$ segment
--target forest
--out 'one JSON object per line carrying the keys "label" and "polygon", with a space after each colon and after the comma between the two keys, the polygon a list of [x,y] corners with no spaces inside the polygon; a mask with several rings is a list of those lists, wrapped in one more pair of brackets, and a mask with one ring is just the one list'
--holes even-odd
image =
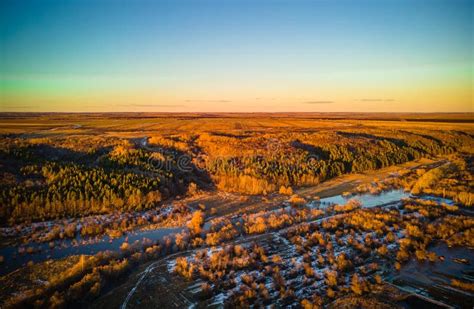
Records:
{"label": "forest", "polygon": [[329,179],[345,174],[374,170],[426,157],[451,154],[472,149],[473,135],[457,130],[398,129],[365,127],[354,129],[351,125],[349,129],[332,129],[295,132],[275,129],[263,132],[254,132],[242,129],[226,133],[212,130],[188,131],[178,134],[144,135],[125,138],[123,133],[118,136],[96,136],[92,127],[82,134],[67,135],[45,132],[42,136],[26,137],[13,134],[4,134],[1,138],[0,152],[2,180],[0,186],[0,222],[7,224],[111,213],[115,211],[140,211],[156,207],[164,200],[210,190],[256,195],[278,192],[281,186],[296,187],[316,185]]}

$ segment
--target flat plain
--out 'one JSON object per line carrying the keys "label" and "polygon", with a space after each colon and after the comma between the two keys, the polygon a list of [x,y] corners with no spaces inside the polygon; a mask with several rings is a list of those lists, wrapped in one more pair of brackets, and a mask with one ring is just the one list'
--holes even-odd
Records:
{"label": "flat plain", "polygon": [[431,306],[470,308],[474,305],[474,244],[473,191],[474,114],[344,113],[290,113],[280,114],[134,113],[66,114],[2,113],[0,117],[0,204],[0,307],[191,307],[261,307],[273,304],[279,307],[352,307],[381,308]]}

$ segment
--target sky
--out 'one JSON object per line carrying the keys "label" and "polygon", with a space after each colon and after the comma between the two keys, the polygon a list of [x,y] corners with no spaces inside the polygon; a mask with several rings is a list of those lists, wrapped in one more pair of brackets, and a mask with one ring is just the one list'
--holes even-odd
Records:
{"label": "sky", "polygon": [[152,0],[1,0],[0,5],[0,112],[324,112],[474,112],[473,95],[473,13],[474,1],[448,0],[348,0],[307,0],[174,0],[168,1]]}

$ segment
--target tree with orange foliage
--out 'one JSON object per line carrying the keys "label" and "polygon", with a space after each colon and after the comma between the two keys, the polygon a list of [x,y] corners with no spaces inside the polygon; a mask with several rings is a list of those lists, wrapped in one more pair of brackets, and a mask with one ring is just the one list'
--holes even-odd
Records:
{"label": "tree with orange foliage", "polygon": [[351,281],[351,290],[357,295],[362,295],[363,290],[361,285],[360,280],[357,274],[354,274]]}
{"label": "tree with orange foliage", "polygon": [[196,234],[194,235],[201,233],[202,226],[204,222],[204,213],[200,210],[198,210],[193,213],[192,219],[188,222],[187,226],[192,234]]}
{"label": "tree with orange foliage", "polygon": [[283,195],[289,195],[289,196],[293,195],[293,191],[291,187],[291,186],[286,187],[282,185],[279,190],[279,193]]}

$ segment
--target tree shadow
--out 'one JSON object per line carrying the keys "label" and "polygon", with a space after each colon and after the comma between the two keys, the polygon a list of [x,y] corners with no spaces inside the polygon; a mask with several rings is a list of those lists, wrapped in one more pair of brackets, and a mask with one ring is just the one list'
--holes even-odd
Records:
{"label": "tree shadow", "polygon": [[472,138],[474,138],[474,134],[470,134],[472,133],[456,130],[451,131],[453,132],[460,135],[465,136]]}
{"label": "tree shadow", "polygon": [[199,189],[206,190],[215,190],[216,187],[209,172],[202,166],[198,166],[192,161],[196,161],[197,155],[201,150],[199,146],[192,144],[192,153],[188,153],[174,147],[167,147],[156,145],[149,145],[148,143],[144,143],[144,139],[133,139],[132,141],[140,148],[150,153],[154,153],[158,154],[158,158],[150,159],[150,165],[159,175],[167,174],[170,178],[165,179],[161,176],[161,181],[165,181],[171,196],[174,191],[181,195],[187,192],[191,183],[195,183]]}
{"label": "tree shadow", "polygon": [[[145,152],[160,152],[165,159],[165,162],[156,162],[150,161],[143,165],[121,164],[112,160],[108,156],[113,149],[113,146],[100,147],[91,152],[79,151],[43,143],[19,147],[9,152],[4,152],[0,153],[0,158],[4,164],[0,171],[11,173],[17,175],[18,179],[23,179],[21,171],[21,168],[28,165],[35,165],[42,166],[48,163],[69,164],[76,164],[86,169],[97,168],[101,168],[108,172],[128,172],[145,176],[152,179],[154,177],[160,179],[160,187],[168,198],[188,192],[191,183],[195,183],[198,188],[204,190],[215,190],[215,185],[212,180],[211,175],[204,168],[197,166],[193,160],[193,156],[185,152],[175,148],[169,147],[141,147]],[[153,170],[152,167],[157,167],[162,170]],[[151,169],[146,168],[148,165]]]}
{"label": "tree shadow", "polygon": [[69,162],[86,164],[88,163],[92,163],[100,153],[105,152],[104,148],[100,148],[94,152],[86,152],[74,150],[68,148],[52,146],[52,145],[42,143],[42,144],[29,145],[25,147],[17,148],[13,153],[15,157],[28,161],[30,163],[39,163],[47,161],[62,162]]}
{"label": "tree shadow", "polygon": [[387,137],[383,137],[370,134],[366,133],[354,132],[349,132],[337,131],[336,134],[347,138],[363,138],[378,141],[388,141],[400,147],[407,147],[408,145],[405,141],[400,139]]}
{"label": "tree shadow", "polygon": [[290,145],[295,148],[303,150],[308,152],[319,160],[328,160],[330,156],[329,152],[324,150],[320,147],[308,144],[302,142],[297,139],[291,142]]}
{"label": "tree shadow", "polygon": [[239,139],[244,139],[250,137],[250,135],[236,134],[227,133],[219,132],[210,132],[211,134],[216,136],[232,138]]}
{"label": "tree shadow", "polygon": [[443,145],[443,142],[441,140],[429,135],[418,133],[407,131],[399,131],[401,132],[417,136],[424,138],[428,140],[430,140],[441,146]]}

